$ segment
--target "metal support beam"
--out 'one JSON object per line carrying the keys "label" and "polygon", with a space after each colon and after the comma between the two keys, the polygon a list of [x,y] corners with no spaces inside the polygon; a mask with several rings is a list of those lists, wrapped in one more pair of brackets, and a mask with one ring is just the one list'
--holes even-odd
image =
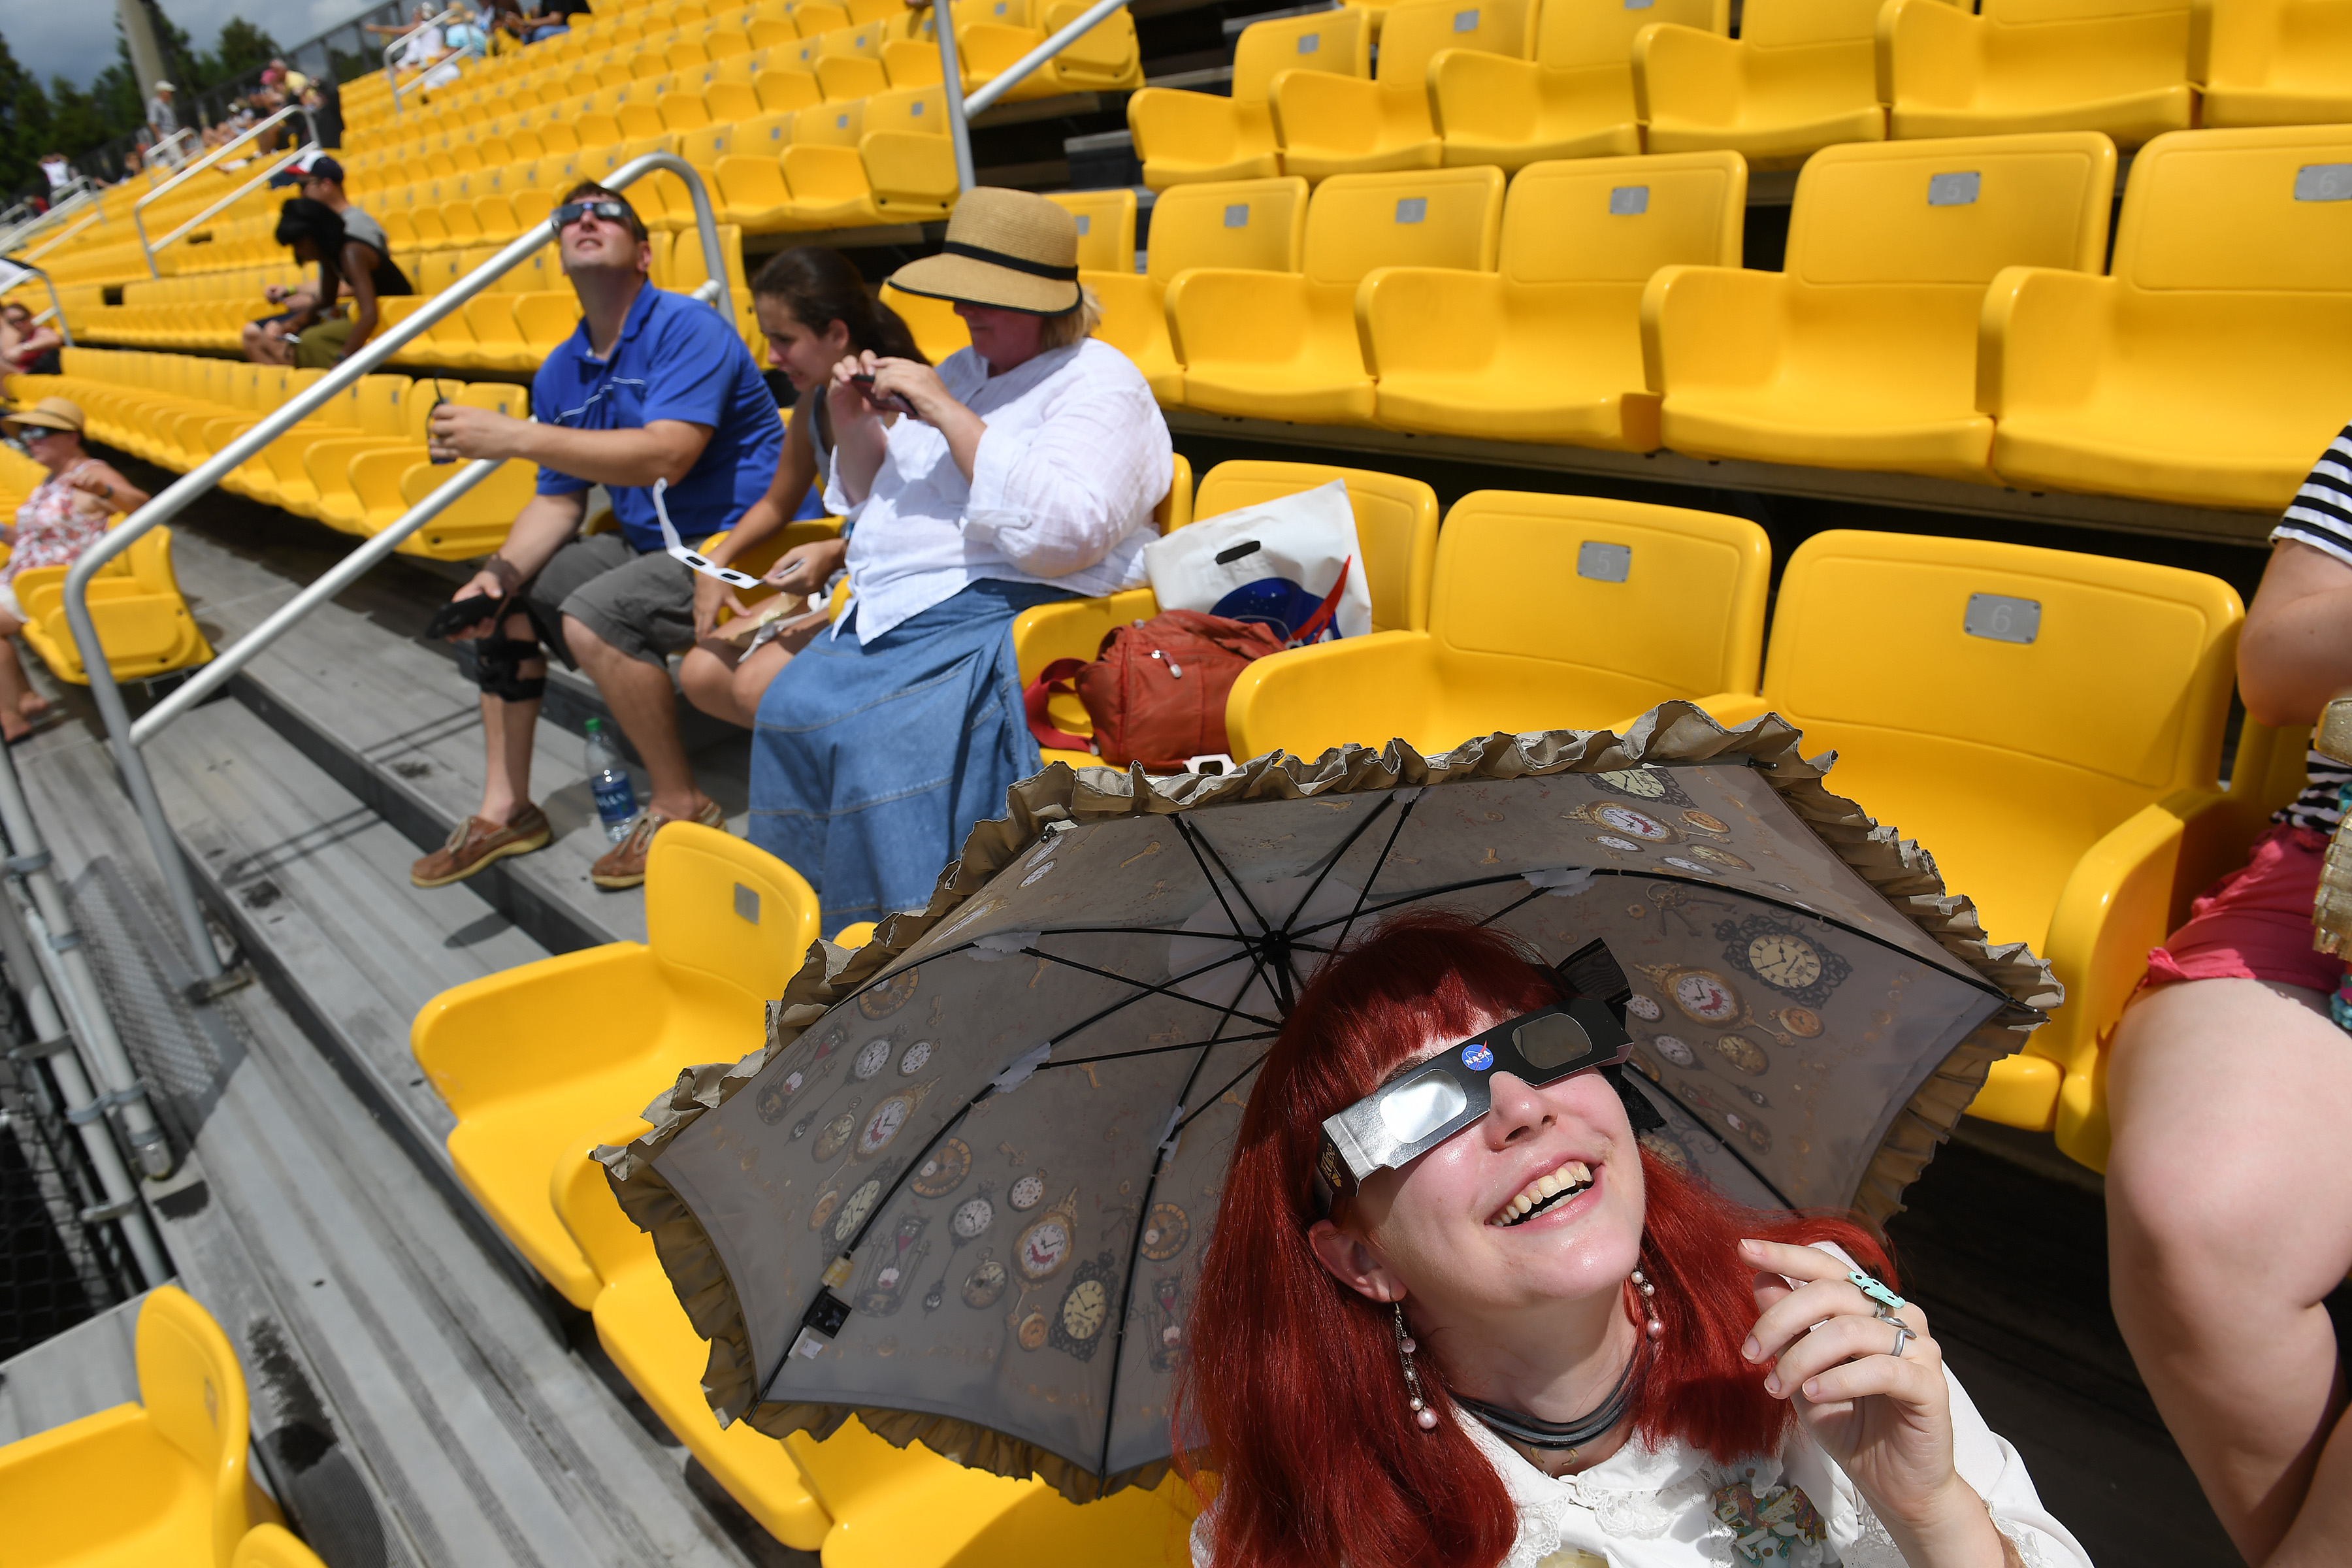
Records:
{"label": "metal support beam", "polygon": [[950,0],[930,0],[942,74],[943,98],[948,112],[949,128],[960,191],[969,191],[978,184],[972,157],[958,49]]}
{"label": "metal support beam", "polygon": [[[145,830],[201,983],[219,979],[223,971],[186,866],[139,749],[161,726],[135,730],[104,652],[89,603],[89,587],[100,570],[153,527],[167,521],[216,486],[224,477],[478,294],[556,237],[551,225],[538,224],[451,287],[428,298],[423,307],[371,341],[312,384],[281,405],[105,534],[73,563],[62,590],[66,616],[89,676],[91,697],[106,726],[118,769]],[[657,170],[675,174],[685,183],[693,204],[709,280],[695,295],[710,300],[727,322],[736,320],[710,195],[697,170],[676,154],[653,152],[630,161],[602,182],[616,191]],[[245,661],[299,618],[280,614],[234,646]],[[401,521],[421,524],[479,479],[446,484]],[[327,595],[305,595],[306,613]]]}

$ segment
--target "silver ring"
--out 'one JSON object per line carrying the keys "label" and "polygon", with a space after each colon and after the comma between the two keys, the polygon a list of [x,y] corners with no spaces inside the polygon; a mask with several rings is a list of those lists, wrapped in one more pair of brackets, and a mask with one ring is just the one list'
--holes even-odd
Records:
{"label": "silver ring", "polygon": [[1895,1346],[1891,1353],[1895,1357],[1899,1358],[1903,1356],[1906,1346],[1910,1340],[1916,1336],[1900,1321],[1892,1320],[1891,1314],[1889,1320],[1895,1329],[1896,1336]]}

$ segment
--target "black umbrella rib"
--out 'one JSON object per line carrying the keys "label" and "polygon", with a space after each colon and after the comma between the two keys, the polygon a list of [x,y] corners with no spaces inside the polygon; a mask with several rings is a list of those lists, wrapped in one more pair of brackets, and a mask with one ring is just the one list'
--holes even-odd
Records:
{"label": "black umbrella rib", "polygon": [[[1034,947],[1025,947],[1020,950],[1024,954],[1137,988],[1141,994],[1163,995],[1206,1009],[1219,1011],[1227,1016],[1238,1015],[1249,1021],[1273,1029],[1280,1027],[1279,1021],[1239,1012],[1235,1005],[1223,1006],[1171,989],[1166,985],[1143,982],[1073,960],[1046,952]],[[1233,962],[1234,955],[1219,961],[1213,968]],[[1141,998],[1129,997],[1118,1005],[1122,1006]]]}
{"label": "black umbrella rib", "polygon": [[1264,1065],[1270,1054],[1270,1050],[1258,1058],[1216,1089],[1193,1111],[1179,1120],[1171,1134],[1181,1132],[1213,1106],[1221,1102],[1224,1094]]}
{"label": "black umbrella rib", "polygon": [[[1363,911],[1364,905],[1387,862],[1419,797],[1418,794],[1402,807],[1389,837],[1357,897],[1355,903],[1332,946],[1334,952],[1344,946],[1354,923]],[[1306,934],[1326,928],[1329,921],[1307,929]]]}
{"label": "black umbrella rib", "polygon": [[[1638,868],[1592,867],[1571,868],[1591,870],[1595,875],[1664,883],[1736,896],[1784,911],[1795,919],[1812,921],[1917,962],[1929,962],[1906,948],[1843,920],[1734,884],[1704,880]],[[1495,886],[1519,879],[1523,873],[1514,873],[1423,889],[1365,910],[1370,915],[1449,893]],[[2010,1001],[2007,994],[1972,972],[1957,973],[1939,966],[1937,971],[2001,1002]],[[1336,918],[1305,928],[1307,935],[1343,922]]]}
{"label": "black umbrella rib", "polygon": [[1207,1050],[1224,1044],[1268,1040],[1277,1037],[1278,1030],[1269,1029],[1232,1037],[1220,1036],[1204,1041],[1192,1041],[1066,1060],[1052,1060],[1041,1063],[1036,1070],[1043,1071],[1052,1068],[1127,1061],[1150,1056],[1186,1050]]}
{"label": "black umbrella rib", "polygon": [[1353,827],[1326,859],[1283,923],[1285,931],[1301,915],[1308,903],[1358,838],[1373,826],[1393,803],[1393,795],[1383,798],[1375,809]]}
{"label": "black umbrella rib", "polygon": [[[1195,838],[1181,817],[1171,818],[1179,834],[1192,853],[1233,929],[1234,936],[1246,943],[1254,941],[1243,931],[1240,922],[1207,860],[1202,854],[1202,846]],[[1243,898],[1244,907],[1250,907],[1254,917],[1256,912],[1244,895],[1241,895],[1239,886],[1235,883],[1235,893]],[[1258,920],[1258,933],[1262,936],[1268,929],[1261,916]]]}
{"label": "black umbrella rib", "polygon": [[1684,1112],[1686,1119],[1700,1128],[1769,1193],[1786,1207],[1793,1211],[1800,1208],[1767,1177],[1724,1135],[1670,1095],[1666,1095],[1662,1085],[1658,1085],[1662,1095]]}

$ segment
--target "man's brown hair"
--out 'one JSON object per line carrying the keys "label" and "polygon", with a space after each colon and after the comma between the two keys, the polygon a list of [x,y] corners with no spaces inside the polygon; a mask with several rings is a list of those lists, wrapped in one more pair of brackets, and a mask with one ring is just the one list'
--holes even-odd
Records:
{"label": "man's brown hair", "polygon": [[625,196],[593,181],[583,181],[577,184],[562,197],[561,205],[586,200],[609,199],[619,203],[626,212],[628,225],[635,239],[641,243],[648,241],[649,233],[642,219]]}

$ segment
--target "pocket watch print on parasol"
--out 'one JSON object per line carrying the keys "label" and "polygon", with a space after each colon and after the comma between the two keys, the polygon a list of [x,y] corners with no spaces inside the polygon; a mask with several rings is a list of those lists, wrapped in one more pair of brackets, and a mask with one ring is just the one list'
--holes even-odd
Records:
{"label": "pocket watch print on parasol", "polygon": [[1824,789],[1790,727],[1769,717],[1730,731],[1675,702],[1626,731],[1496,736],[1425,761],[1403,746],[1257,760],[1235,773],[1155,778],[1053,768],[1011,791],[1007,820],[979,825],[927,910],[892,916],[865,950],[806,966],[774,1009],[772,1044],[720,1079],[714,1105],[683,1096],[656,1110],[654,1131],[604,1157],[625,1210],[657,1234],[671,1277],[721,1281],[707,1390],[716,1411],[768,1433],[829,1432],[853,1413],[1002,1474],[1039,1475],[1077,1501],[1161,1477],[1171,1458],[1168,1402],[1225,1167],[1259,1062],[1303,984],[1328,955],[1392,911],[1433,902],[1504,928],[1551,965],[1597,942],[1625,985],[1612,1004],[1652,1151],[1754,1205],[1853,1207],[1886,1217],[1996,1057],[2016,1050],[2056,995],[2045,968],[2021,946],[1989,945],[1965,900],[1946,897],[1927,858]]}

